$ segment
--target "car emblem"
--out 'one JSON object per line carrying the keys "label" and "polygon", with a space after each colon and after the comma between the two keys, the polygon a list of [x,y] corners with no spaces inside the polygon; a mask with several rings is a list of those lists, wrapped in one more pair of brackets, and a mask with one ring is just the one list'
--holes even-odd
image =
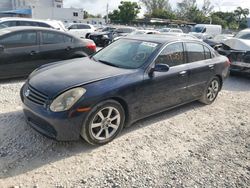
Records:
{"label": "car emblem", "polygon": [[27,98],[30,94],[30,91],[31,90],[27,89],[24,94]]}

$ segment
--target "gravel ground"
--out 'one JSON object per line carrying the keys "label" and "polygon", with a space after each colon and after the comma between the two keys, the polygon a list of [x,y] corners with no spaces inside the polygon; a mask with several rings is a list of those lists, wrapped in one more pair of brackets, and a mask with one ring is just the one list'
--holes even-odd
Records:
{"label": "gravel ground", "polygon": [[250,78],[230,77],[226,82],[217,100],[211,106],[205,106],[197,102],[192,103],[170,111],[165,112],[143,120],[124,130],[122,134],[112,142],[102,147],[91,146],[82,140],[75,142],[58,142],[45,138],[25,124],[18,92],[24,80],[15,80],[8,83],[4,82],[0,83],[0,187],[96,187],[228,187],[250,187]]}

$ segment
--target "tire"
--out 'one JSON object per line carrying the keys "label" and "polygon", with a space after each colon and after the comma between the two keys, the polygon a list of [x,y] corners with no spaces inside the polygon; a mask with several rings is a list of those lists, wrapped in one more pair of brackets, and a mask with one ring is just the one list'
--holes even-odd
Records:
{"label": "tire", "polygon": [[208,84],[206,87],[206,88],[200,100],[199,101],[203,103],[208,105],[213,103],[217,97],[219,92],[222,85],[222,83],[221,83],[219,78],[218,77],[214,77]]}
{"label": "tire", "polygon": [[87,119],[83,125],[81,132],[81,136],[89,143],[93,145],[102,145],[106,144],[111,141],[120,133],[124,126],[125,122],[125,112],[121,104],[114,100],[107,100],[96,105],[91,111]]}

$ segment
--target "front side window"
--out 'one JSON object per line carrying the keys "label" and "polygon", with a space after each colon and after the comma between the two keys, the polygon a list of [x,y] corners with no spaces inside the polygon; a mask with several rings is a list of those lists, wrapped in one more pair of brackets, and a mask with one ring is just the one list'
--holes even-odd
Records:
{"label": "front side window", "polygon": [[64,43],[64,35],[52,32],[42,32],[42,44],[53,44]]}
{"label": "front side window", "polygon": [[180,42],[172,44],[171,44],[165,47],[165,48],[157,58],[155,63],[158,64],[166,64],[170,67],[177,66],[185,63],[184,54],[183,44]]}
{"label": "front side window", "polygon": [[36,22],[24,21],[19,21],[19,26],[39,26]]}
{"label": "front side window", "polygon": [[126,39],[120,39],[105,48],[93,56],[93,59],[102,63],[110,65],[116,67],[118,67],[130,69],[135,69],[141,67],[147,60],[158,47],[159,45],[158,43]]}
{"label": "front side window", "polygon": [[203,45],[196,43],[186,43],[186,48],[188,57],[188,61],[189,63],[192,62],[200,61],[205,59],[204,50]]}
{"label": "front side window", "polygon": [[0,40],[0,44],[7,48],[23,47],[27,46],[31,46],[36,45],[37,41],[37,33],[35,32],[18,32],[20,33],[12,34],[11,34],[5,37]]}

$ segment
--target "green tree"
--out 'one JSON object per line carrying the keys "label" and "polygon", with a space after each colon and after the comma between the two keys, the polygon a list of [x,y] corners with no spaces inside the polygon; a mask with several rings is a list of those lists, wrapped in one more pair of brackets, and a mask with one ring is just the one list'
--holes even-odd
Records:
{"label": "green tree", "polygon": [[169,0],[141,0],[141,1],[145,6],[147,10],[148,15],[149,14],[153,14],[152,13],[157,11],[158,10],[163,11],[163,10],[171,12],[170,11],[172,10],[171,6],[169,2]]}
{"label": "green tree", "polygon": [[112,22],[119,22],[120,20],[120,14],[119,10],[114,10],[111,14],[110,12],[108,16],[109,18]]}
{"label": "green tree", "polygon": [[203,4],[202,9],[203,14],[207,16],[208,15],[211,13],[214,8],[214,6],[212,5],[210,0],[203,0]]}
{"label": "green tree", "polygon": [[125,23],[129,23],[135,19],[140,12],[141,7],[135,2],[125,1],[121,1],[119,8],[118,6],[119,10],[120,18],[121,22]]}
{"label": "green tree", "polygon": [[190,11],[194,11],[195,10],[196,12],[197,7],[196,0],[182,0],[181,2],[177,3],[177,13],[179,18],[184,19],[188,19],[186,18],[190,15]]}
{"label": "green tree", "polygon": [[147,16],[153,18],[169,19],[176,19],[176,15],[171,11],[169,11],[161,9],[156,9],[149,15]]}
{"label": "green tree", "polygon": [[118,10],[114,10],[113,12],[109,14],[109,17],[112,22],[130,23],[137,17],[137,16],[140,12],[140,6],[135,2],[125,1],[121,1],[120,6],[119,4]]}
{"label": "green tree", "polygon": [[239,26],[239,29],[243,29],[247,27],[247,21],[246,19],[249,14],[249,9],[245,8],[244,10],[242,7],[237,7],[237,8],[234,12],[235,16]]}

